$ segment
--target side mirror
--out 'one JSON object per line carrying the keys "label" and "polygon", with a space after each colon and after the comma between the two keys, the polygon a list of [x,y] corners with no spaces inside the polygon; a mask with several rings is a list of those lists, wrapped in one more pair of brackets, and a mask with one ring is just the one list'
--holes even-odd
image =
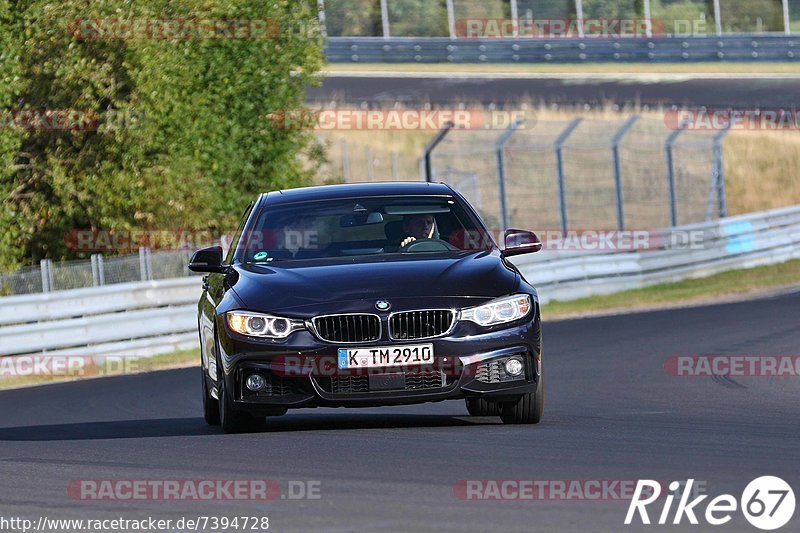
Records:
{"label": "side mirror", "polygon": [[529,253],[537,252],[541,250],[543,245],[539,238],[535,233],[528,231],[516,229],[507,229],[504,234],[505,248],[501,253],[506,257]]}
{"label": "side mirror", "polygon": [[202,249],[194,253],[188,266],[189,270],[195,272],[218,273],[224,273],[226,268],[223,264],[223,252],[221,246],[214,246]]}

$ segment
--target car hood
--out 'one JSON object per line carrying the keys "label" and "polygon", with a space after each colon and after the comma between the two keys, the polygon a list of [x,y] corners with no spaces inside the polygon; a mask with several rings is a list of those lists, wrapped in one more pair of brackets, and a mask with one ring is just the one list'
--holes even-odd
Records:
{"label": "car hood", "polygon": [[393,310],[411,308],[423,301],[440,300],[449,302],[465,298],[486,299],[508,294],[515,290],[519,282],[516,272],[505,263],[498,252],[480,252],[454,257],[450,255],[417,257],[413,256],[396,256],[376,258],[355,258],[347,263],[318,260],[310,261],[289,261],[274,265],[264,264],[237,265],[232,276],[232,288],[248,310],[270,312],[288,309],[311,307],[316,311],[327,308],[342,312],[373,307],[376,300],[387,299],[394,305]]}

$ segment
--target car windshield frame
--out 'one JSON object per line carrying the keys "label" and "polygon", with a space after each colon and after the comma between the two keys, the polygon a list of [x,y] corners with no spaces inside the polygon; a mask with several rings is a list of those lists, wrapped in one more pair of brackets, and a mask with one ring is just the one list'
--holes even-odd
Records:
{"label": "car windshield frame", "polygon": [[[473,207],[464,199],[458,195],[402,194],[385,195],[378,194],[367,196],[322,198],[292,202],[283,201],[271,204],[267,198],[251,212],[245,232],[246,237],[239,240],[234,255],[234,263],[245,264],[272,265],[278,263],[318,260],[338,262],[348,262],[358,258],[385,258],[393,256],[413,257],[426,257],[446,255],[460,255],[499,250],[495,239]],[[365,202],[369,203],[382,200],[401,202],[408,199],[410,204],[428,200],[434,203],[438,201],[451,202],[457,209],[453,214],[461,225],[471,224],[474,231],[480,232],[482,247],[467,249],[415,252],[398,252],[385,251],[376,253],[329,255],[318,257],[296,258],[280,258],[268,261],[258,261],[248,257],[248,251],[252,252],[252,235],[259,233],[258,225],[268,211],[283,209],[289,207],[302,208],[303,205],[315,205],[334,202]],[[467,219],[461,220],[462,215]]]}

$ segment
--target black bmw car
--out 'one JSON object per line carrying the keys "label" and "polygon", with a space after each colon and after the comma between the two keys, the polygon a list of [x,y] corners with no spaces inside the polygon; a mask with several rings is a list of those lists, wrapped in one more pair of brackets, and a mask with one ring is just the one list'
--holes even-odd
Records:
{"label": "black bmw car", "polygon": [[406,404],[465,398],[469,414],[480,416],[499,415],[505,423],[538,423],[542,417],[544,400],[540,317],[537,293],[507,257],[540,250],[541,244],[535,233],[506,229],[501,250],[476,212],[462,196],[447,185],[427,183],[374,183],[322,186],[264,193],[247,208],[225,258],[221,246],[196,251],[189,269],[207,273],[198,309],[204,415],[208,424],[221,424],[225,432],[252,431],[264,426],[266,417],[285,414],[288,409],[322,406],[355,407]]}

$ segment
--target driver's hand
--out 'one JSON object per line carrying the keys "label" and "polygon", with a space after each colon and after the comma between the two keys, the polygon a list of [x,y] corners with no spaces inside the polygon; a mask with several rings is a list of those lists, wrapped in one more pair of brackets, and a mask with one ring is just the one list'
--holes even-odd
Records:
{"label": "driver's hand", "polygon": [[401,242],[400,247],[401,248],[416,240],[415,237],[407,237]]}

